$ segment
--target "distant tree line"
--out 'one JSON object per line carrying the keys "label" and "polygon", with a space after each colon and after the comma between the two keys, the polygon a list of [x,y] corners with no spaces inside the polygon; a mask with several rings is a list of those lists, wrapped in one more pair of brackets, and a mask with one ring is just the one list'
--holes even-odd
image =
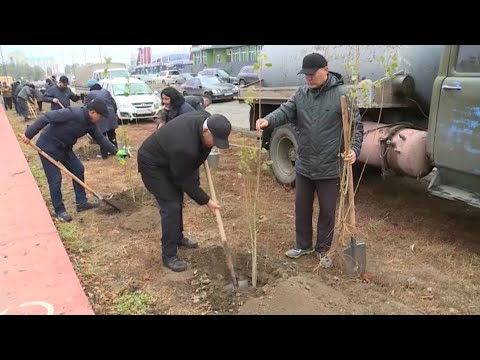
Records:
{"label": "distant tree line", "polygon": [[[5,76],[11,76],[15,79],[19,79],[23,78],[23,80],[32,81],[44,80],[46,76],[45,71],[41,67],[37,65],[35,66],[31,66],[23,63],[21,64],[7,63],[9,64],[4,64],[0,66],[0,75]],[[47,67],[47,71],[50,75],[52,73],[52,69]]]}

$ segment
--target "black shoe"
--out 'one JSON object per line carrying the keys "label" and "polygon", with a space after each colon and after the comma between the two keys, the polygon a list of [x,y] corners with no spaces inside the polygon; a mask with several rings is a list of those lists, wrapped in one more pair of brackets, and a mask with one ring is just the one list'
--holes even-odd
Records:
{"label": "black shoe", "polygon": [[198,242],[194,240],[184,237],[183,237],[179,244],[179,246],[182,246],[188,248],[197,248],[198,246]]}
{"label": "black shoe", "polygon": [[56,214],[57,219],[61,220],[59,221],[69,222],[73,219],[72,218],[66,211],[63,211],[63,212]]}
{"label": "black shoe", "polygon": [[97,208],[101,205],[97,202],[94,203],[86,201],[88,202],[81,204],[77,205],[77,212],[81,212],[96,208]]}
{"label": "black shoe", "polygon": [[185,271],[187,268],[187,263],[179,259],[175,256],[168,258],[164,257],[162,258],[164,266],[165,266],[172,270],[172,271],[179,272]]}

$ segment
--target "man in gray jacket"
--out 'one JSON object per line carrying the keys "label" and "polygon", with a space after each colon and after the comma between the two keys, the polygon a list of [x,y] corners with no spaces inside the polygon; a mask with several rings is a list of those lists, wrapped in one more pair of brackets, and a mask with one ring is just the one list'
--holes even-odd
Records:
{"label": "man in gray jacket", "polygon": [[[268,127],[273,128],[291,122],[298,128],[296,170],[296,198],[295,202],[296,216],[296,247],[286,252],[286,256],[290,258],[296,258],[316,252],[320,260],[324,259],[332,243],[337,199],[339,188],[340,169],[343,161],[348,161],[350,165],[355,162],[360,153],[363,136],[363,124],[357,108],[354,113],[352,149],[345,150],[344,160],[341,157],[343,132],[341,105],[340,98],[347,93],[341,75],[328,70],[328,63],[322,55],[317,53],[313,53],[304,57],[302,69],[298,74],[304,74],[307,85],[299,87],[293,97],[274,111],[263,118],[258,119],[256,123],[256,129],[261,130]],[[312,242],[312,218],[314,194],[316,190],[320,208],[317,225],[317,241],[314,248]]]}

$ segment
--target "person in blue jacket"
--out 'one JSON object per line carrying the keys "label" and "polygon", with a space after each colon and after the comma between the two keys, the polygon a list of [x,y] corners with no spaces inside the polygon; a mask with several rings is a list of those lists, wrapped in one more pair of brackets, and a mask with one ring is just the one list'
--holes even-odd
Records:
{"label": "person in blue jacket", "polygon": [[[63,164],[67,169],[84,182],[84,167],[73,151],[73,146],[79,138],[88,133],[101,147],[120,158],[125,158],[129,154],[124,150],[120,150],[103,136],[96,124],[104,117],[108,116],[107,106],[101,99],[94,99],[87,105],[46,112],[27,128],[21,139],[26,145],[44,128],[36,144],[39,148],[56,160]],[[57,218],[62,221],[71,221],[72,217],[68,213],[63,202],[61,189],[62,177],[60,169],[45,158],[40,155],[41,160],[49,186],[51,199]],[[85,189],[73,180],[76,202],[76,211],[80,212],[99,207],[99,203],[88,202]]]}
{"label": "person in blue jacket", "polygon": [[[90,79],[87,83],[87,85],[90,89],[90,93],[86,96],[85,101],[86,105],[94,99],[102,99],[106,103],[108,110],[109,114],[97,123],[97,125],[101,133],[109,139],[114,145],[118,147],[116,136],[116,129],[118,128],[117,107],[116,102],[109,91],[102,88],[100,84],[94,79]],[[101,156],[104,160],[108,158],[108,153],[104,152],[101,152]]]}
{"label": "person in blue jacket", "polygon": [[72,90],[68,87],[69,79],[65,76],[61,76],[57,85],[49,87],[45,92],[43,97],[43,101],[46,102],[51,103],[51,110],[57,110],[64,108],[70,107],[70,100],[77,102],[81,97],[77,95],[72,92]]}

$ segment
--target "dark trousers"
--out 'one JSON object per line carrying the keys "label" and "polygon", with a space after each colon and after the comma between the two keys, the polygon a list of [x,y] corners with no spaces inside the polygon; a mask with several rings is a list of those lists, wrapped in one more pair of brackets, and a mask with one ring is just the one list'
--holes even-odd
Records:
{"label": "dark trousers", "polygon": [[37,99],[38,110],[41,111],[42,111],[42,107],[43,103],[42,101],[38,101]]}
{"label": "dark trousers", "polygon": [[13,106],[12,106],[13,104],[12,97],[3,97],[5,106],[6,111],[7,110],[12,110]]}
{"label": "dark trousers", "polygon": [[337,199],[339,191],[339,179],[317,180],[312,180],[296,173],[296,197],[295,201],[296,221],[296,240],[297,248],[302,249],[310,249],[312,246],[312,238],[313,234],[312,225],[313,203],[315,190],[317,194],[320,209],[317,224],[317,242],[315,247],[318,252],[324,252],[328,251],[332,243]]}
{"label": "dark trousers", "polygon": [[160,208],[161,223],[162,235],[161,239],[162,247],[162,256],[165,258],[173,257],[177,255],[177,248],[184,236],[183,233],[183,212],[182,201],[171,201],[163,200],[155,196],[156,199]]}
{"label": "dark trousers", "polygon": [[27,101],[23,99],[17,97],[17,110],[20,116],[24,117],[24,119],[27,119],[28,117],[28,113],[29,113]]}
{"label": "dark trousers", "polygon": [[[62,175],[60,170],[54,165],[42,156],[40,154],[40,158],[48,181],[52,204],[56,213],[58,214],[66,210],[62,198],[61,186],[62,182]],[[84,181],[84,167],[80,161],[72,151],[68,151],[66,159],[60,162],[72,173],[82,181]],[[76,205],[82,204],[87,202],[86,191],[78,184],[72,180],[75,193],[76,201]]]}
{"label": "dark trousers", "polygon": [[[108,131],[102,134],[107,137],[111,143],[118,147],[116,138],[116,134],[115,129],[112,129]],[[101,155],[103,158],[107,158],[108,156],[108,152],[102,148],[101,149]],[[112,155],[114,155],[113,153]]]}

